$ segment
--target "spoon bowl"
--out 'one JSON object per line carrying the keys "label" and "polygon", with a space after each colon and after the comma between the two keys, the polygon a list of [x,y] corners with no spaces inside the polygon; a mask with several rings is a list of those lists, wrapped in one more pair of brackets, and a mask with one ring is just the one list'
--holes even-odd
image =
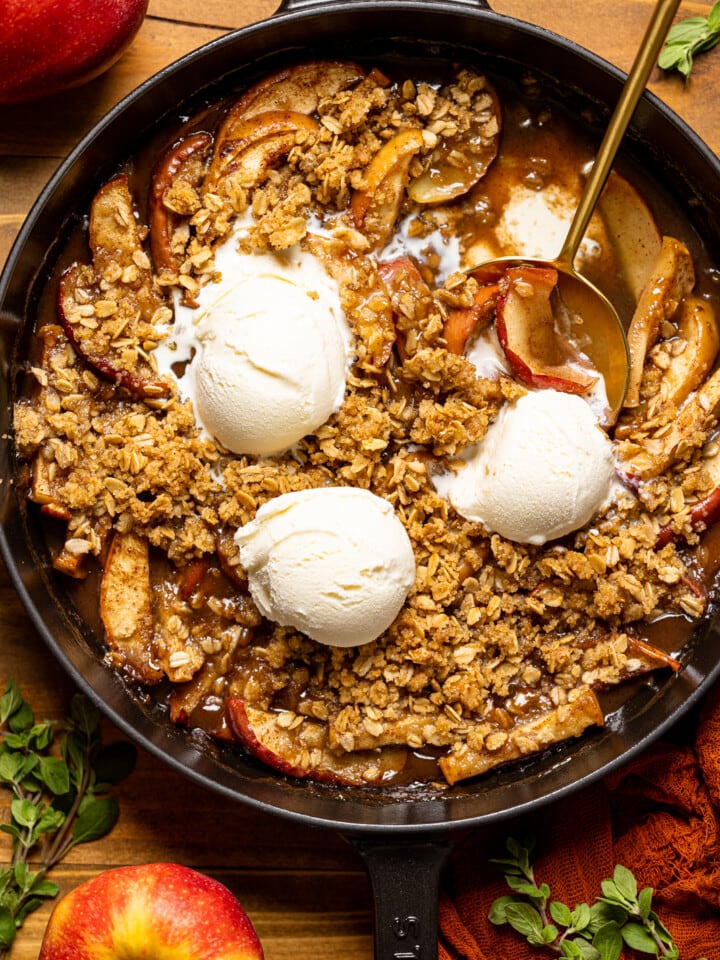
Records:
{"label": "spoon bowl", "polygon": [[557,270],[556,298],[562,302],[564,315],[569,318],[567,337],[572,346],[585,355],[604,378],[609,409],[606,424],[614,423],[623,405],[629,378],[630,354],[624,326],[614,306],[596,286],[574,268],[574,259],[606,182],[619,147],[678,8],[681,0],[658,0],[628,76],[595,158],[561,251],[555,259],[503,256],[472,267],[468,272],[497,277],[510,268],[530,266]]}

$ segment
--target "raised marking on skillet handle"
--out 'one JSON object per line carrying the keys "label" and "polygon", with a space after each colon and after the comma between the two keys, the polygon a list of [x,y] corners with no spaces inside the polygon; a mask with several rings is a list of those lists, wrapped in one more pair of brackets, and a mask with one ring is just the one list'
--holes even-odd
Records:
{"label": "raised marking on skillet handle", "polygon": [[[409,938],[413,940],[422,940],[421,931],[421,922],[419,918],[413,915],[407,916],[397,916],[393,918],[392,928],[393,934],[400,942]],[[421,943],[404,944],[403,949],[397,951],[393,954],[394,960],[422,960]]]}

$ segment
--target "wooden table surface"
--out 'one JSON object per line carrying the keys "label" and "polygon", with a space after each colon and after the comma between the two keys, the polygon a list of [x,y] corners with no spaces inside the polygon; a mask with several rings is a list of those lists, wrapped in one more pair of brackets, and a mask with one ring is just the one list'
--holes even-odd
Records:
{"label": "wooden table surface", "polygon": [[[53,873],[64,891],[106,867],[158,860],[176,861],[202,870],[224,881],[242,901],[263,942],[267,960],[367,960],[372,956],[370,888],[356,852],[342,839],[327,831],[302,829],[282,819],[260,814],[205,792],[141,750],[136,770],[118,791],[122,816],[114,831],[104,840],[77,848]],[[52,172],[89,127],[125,94],[169,62],[230,30],[271,16],[277,4],[269,0],[150,0],[148,15],[131,48],[109,73],[87,86],[31,105],[0,107],[0,265],[4,260],[27,212]],[[585,46],[624,69],[628,69],[653,4],[652,0],[491,0],[495,11],[549,28]],[[15,677],[39,717],[60,716],[74,690],[61,669],[48,654],[15,595],[4,569],[0,569],[0,686]],[[667,76],[655,69],[649,87],[685,119],[716,153],[720,154],[720,49],[698,59],[689,86],[677,75]],[[19,935],[11,956],[15,960],[35,959],[50,910],[49,904],[31,916]],[[711,2],[684,2],[678,16],[708,14]],[[6,821],[8,798],[4,790],[0,796],[0,818]],[[8,839],[0,835],[0,863],[7,860]],[[105,736],[109,739],[119,735],[106,723]]]}

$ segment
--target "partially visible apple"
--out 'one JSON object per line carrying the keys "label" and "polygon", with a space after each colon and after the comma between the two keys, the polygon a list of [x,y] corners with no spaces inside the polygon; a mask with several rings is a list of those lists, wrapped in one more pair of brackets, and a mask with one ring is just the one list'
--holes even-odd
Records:
{"label": "partially visible apple", "polygon": [[167,960],[263,960],[263,949],[252,924],[236,897],[222,884],[193,869],[177,864],[163,862],[115,868],[103,872],[81,884],[60,900],[49,919],[38,960],[81,960],[147,958],[163,958]]}
{"label": "partially visible apple", "polygon": [[112,65],[127,48],[137,33],[146,15],[149,0],[64,0],[4,0],[0,22],[0,104],[36,99],[77,85],[98,76]]}

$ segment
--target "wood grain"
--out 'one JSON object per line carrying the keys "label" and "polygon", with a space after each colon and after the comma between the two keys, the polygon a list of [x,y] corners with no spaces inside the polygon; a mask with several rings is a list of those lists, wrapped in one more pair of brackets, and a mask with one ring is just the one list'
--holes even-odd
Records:
{"label": "wood grain", "polygon": [[[55,874],[64,891],[107,866],[169,859],[200,868],[227,883],[245,905],[260,934],[268,960],[368,960],[371,956],[371,899],[368,881],[357,854],[343,839],[328,832],[308,829],[211,795],[141,750],[136,771],[120,788],[121,819],[111,835],[102,841],[77,848]],[[273,15],[278,0],[150,0],[148,16],[131,48],[107,75],[80,89],[27,106],[0,106],[0,264],[5,258],[27,212],[60,161],[99,117],[133,88],[170,62],[223,33]],[[653,5],[651,0],[491,0],[494,11],[535,24],[566,36],[627,70]],[[14,676],[39,717],[61,717],[73,691],[72,684],[48,653],[19,602],[5,570],[0,568],[0,686]],[[690,84],[655,70],[650,88],[688,121],[714,151],[720,153],[720,47],[715,54],[698,59]],[[11,952],[13,960],[35,959],[49,912],[49,905],[31,916]],[[711,2],[685,2],[679,15],[706,14]],[[6,819],[9,797],[0,791],[0,820]],[[103,728],[107,740],[120,736],[108,721]],[[7,841],[0,838],[0,854],[6,859]]]}

